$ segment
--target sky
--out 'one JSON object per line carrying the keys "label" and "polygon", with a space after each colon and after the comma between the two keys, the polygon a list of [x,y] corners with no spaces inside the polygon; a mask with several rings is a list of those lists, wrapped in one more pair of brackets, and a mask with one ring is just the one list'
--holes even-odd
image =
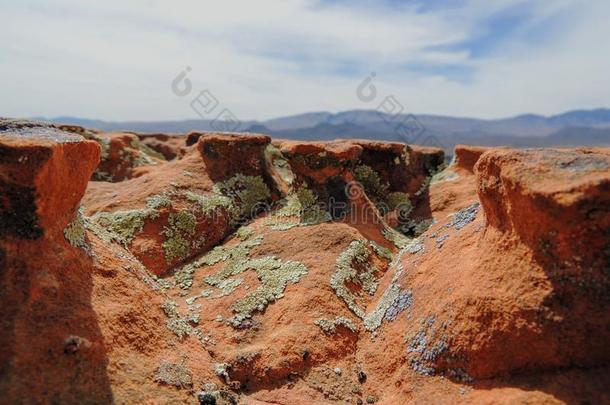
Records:
{"label": "sky", "polygon": [[610,1],[604,0],[326,0],[161,1],[153,0],[0,0],[0,116],[21,117],[46,117],[69,116],[110,120],[156,120],[214,118],[217,112],[227,111],[240,120],[263,119],[314,111],[342,111],[352,109],[376,109],[385,98],[392,95],[404,112],[492,118],[506,117],[524,113],[550,115],[573,109],[610,107]]}

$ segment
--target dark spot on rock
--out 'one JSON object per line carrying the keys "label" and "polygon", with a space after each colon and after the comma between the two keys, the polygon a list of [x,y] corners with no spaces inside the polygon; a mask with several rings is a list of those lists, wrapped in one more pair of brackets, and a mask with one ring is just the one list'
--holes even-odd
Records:
{"label": "dark spot on rock", "polygon": [[81,337],[72,335],[65,340],[64,347],[64,354],[71,355],[75,354],[80,350],[81,346],[85,345],[87,342],[88,344],[87,340]]}
{"label": "dark spot on rock", "polygon": [[200,405],[216,405],[217,402],[215,397],[213,394],[206,392],[200,392],[196,395]]}
{"label": "dark spot on rock", "polygon": [[359,383],[363,383],[365,382],[367,378],[367,374],[363,371],[361,370],[359,371],[357,376]]}
{"label": "dark spot on rock", "polygon": [[310,352],[307,349],[302,352],[302,356],[303,360],[307,361],[308,360],[310,356]]}
{"label": "dark spot on rock", "polygon": [[43,235],[43,231],[39,224],[37,213],[36,200],[36,192],[35,188],[19,186],[15,184],[0,180],[0,189],[2,192],[0,199],[0,237],[9,236],[14,236],[23,239],[38,239]]}
{"label": "dark spot on rock", "polygon": [[346,191],[346,183],[341,177],[333,177],[328,180],[326,189],[328,196],[327,206],[332,219],[339,219],[344,217],[349,211],[348,197]]}

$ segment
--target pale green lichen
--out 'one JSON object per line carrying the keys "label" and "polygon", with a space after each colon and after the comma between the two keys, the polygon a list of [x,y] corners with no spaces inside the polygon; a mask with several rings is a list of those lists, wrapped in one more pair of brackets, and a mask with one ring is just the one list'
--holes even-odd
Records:
{"label": "pale green lichen", "polygon": [[232,199],[223,195],[212,193],[205,195],[198,194],[189,191],[185,195],[188,200],[195,203],[200,209],[204,215],[209,215],[219,208],[223,208],[228,212],[230,219],[238,215],[238,209],[234,204]]}
{"label": "pale green lichen", "polygon": [[389,261],[391,261],[393,257],[392,251],[371,240],[369,243],[374,252],[379,256]]}
{"label": "pale green lichen", "polygon": [[135,139],[130,143],[133,148],[138,150],[137,156],[132,156],[132,160],[134,167],[142,166],[147,165],[154,165],[158,163],[158,161],[166,161],[165,157],[160,153],[154,150],[143,143],[139,139]]}
{"label": "pale green lichen", "polygon": [[354,170],[354,178],[362,185],[368,196],[382,215],[395,210],[399,210],[400,218],[405,219],[410,214],[413,208],[408,194],[398,191],[390,192],[390,184],[382,180],[380,175],[372,168],[366,165],[359,165]]}
{"label": "pale green lichen", "polygon": [[88,246],[86,242],[85,221],[82,207],[78,209],[76,214],[74,218],[68,225],[64,230],[64,236],[67,241],[74,247],[81,248],[87,250]]}
{"label": "pale green lichen", "polygon": [[235,232],[235,236],[241,240],[244,241],[248,239],[252,236],[254,235],[254,231],[251,227],[247,226],[242,226]]}
{"label": "pale green lichen", "polygon": [[153,209],[159,209],[163,207],[170,207],[172,206],[172,202],[170,198],[166,195],[164,194],[157,194],[159,195],[154,195],[147,198],[146,201],[147,207]]}
{"label": "pale green lichen", "polygon": [[[374,276],[377,269],[369,263],[371,253],[365,242],[360,240],[356,240],[351,243],[346,250],[337,258],[335,272],[331,277],[330,285],[334,289],[337,296],[344,300],[350,310],[357,316],[362,319],[365,329],[373,333],[381,324],[387,311],[400,295],[400,288],[397,282],[401,273],[400,269],[395,273],[390,284],[383,293],[374,310],[367,314],[364,309],[359,306],[357,302],[357,298],[348,288],[346,284],[348,282],[362,285],[363,290],[373,295],[377,288],[377,281]],[[391,263],[390,268],[394,268],[395,264]]]}
{"label": "pale green lichen", "polygon": [[354,240],[345,251],[338,256],[334,273],[331,277],[330,284],[340,298],[344,300],[350,310],[360,318],[364,318],[365,314],[364,310],[358,306],[355,295],[347,288],[346,283],[350,282],[359,284],[370,294],[375,292],[377,288],[377,282],[373,274],[379,270],[377,268],[369,264],[370,251],[364,241],[360,240]]}
{"label": "pale green lichen", "polygon": [[111,241],[115,241],[127,247],[131,244],[135,235],[142,231],[146,220],[158,217],[158,212],[153,209],[147,208],[145,209],[137,209],[125,211],[105,212],[99,212],[93,215],[89,220],[105,230],[107,234],[100,236],[104,239],[108,237]]}
{"label": "pale green lichen", "polygon": [[271,193],[261,176],[247,176],[242,174],[238,174],[228,180],[215,184],[213,189],[217,194],[221,194],[232,199],[239,208],[239,216],[249,218],[253,216],[259,204],[268,202],[271,197]]}
{"label": "pale green lichen", "polygon": [[358,328],[351,319],[342,316],[338,316],[333,319],[329,319],[321,318],[314,321],[314,324],[320,327],[325,334],[332,334],[336,332],[337,327],[341,326],[353,332],[357,332]]}
{"label": "pale green lichen", "polygon": [[271,144],[268,144],[265,150],[265,155],[266,161],[271,163],[272,169],[287,186],[291,186],[294,182],[295,176],[293,172],[287,159],[286,159],[278,148]]}
{"label": "pale green lichen", "polygon": [[179,212],[169,214],[168,225],[163,229],[162,234],[167,238],[162,245],[167,263],[171,263],[177,259],[182,260],[189,256],[192,247],[198,247],[204,244],[204,239],[194,240],[195,230],[197,223],[197,217],[188,211],[177,211]]}
{"label": "pale green lichen", "polygon": [[182,363],[172,363],[166,360],[162,360],[155,375],[154,380],[160,383],[174,386],[178,388],[188,388],[192,387],[192,374],[183,361]]}
{"label": "pale green lichen", "polygon": [[283,261],[271,256],[249,260],[241,265],[242,271],[249,269],[255,270],[260,281],[261,285],[253,292],[247,295],[233,304],[232,309],[238,316],[248,318],[256,311],[262,312],[268,304],[283,297],[283,294],[288,284],[296,284],[302,276],[308,273],[308,269],[301,263],[292,261]]}
{"label": "pale green lichen", "polygon": [[254,270],[260,282],[260,287],[235,302],[232,307],[238,321],[231,323],[237,325],[242,321],[251,317],[254,312],[263,311],[268,304],[282,297],[285,289],[289,283],[297,283],[303,275],[307,274],[308,270],[303,264],[292,261],[282,261],[274,257],[269,256],[253,259],[249,257],[250,251],[253,247],[261,243],[262,237],[253,240],[244,242],[232,248],[224,247],[217,247],[203,257],[196,261],[195,266],[181,270],[192,279],[192,273],[196,267],[204,264],[211,265],[221,262],[226,262],[223,268],[216,273],[205,278],[204,281],[209,285],[220,289],[220,295],[228,295],[244,281],[235,277],[248,270]]}
{"label": "pale green lichen", "polygon": [[265,220],[265,224],[276,230],[287,230],[297,226],[304,226],[317,224],[331,220],[330,214],[319,207],[317,197],[314,192],[305,187],[301,187],[286,197],[286,202],[284,206],[276,211]]}
{"label": "pale green lichen", "polygon": [[386,225],[385,225],[381,232],[384,237],[389,241],[393,243],[398,249],[402,249],[406,247],[411,243],[411,239],[408,238],[402,234]]}
{"label": "pale green lichen", "polygon": [[391,211],[398,209],[401,211],[401,215],[405,217],[412,211],[413,207],[408,194],[401,192],[393,192],[388,194],[386,199],[388,208]]}
{"label": "pale green lichen", "polygon": [[199,268],[230,260],[233,261],[240,261],[247,257],[251,249],[255,246],[260,245],[263,239],[261,236],[256,238],[242,243],[234,247],[218,246],[195,260],[181,267],[175,272],[174,276],[176,284],[181,288],[187,290],[192,286],[194,272]]}
{"label": "pale green lichen", "polygon": [[162,306],[164,312],[168,318],[166,322],[166,327],[172,332],[180,339],[182,339],[192,333],[193,327],[191,326],[187,317],[183,317],[179,314],[178,309],[178,305],[175,301],[167,299]]}
{"label": "pale green lichen", "polygon": [[358,165],[354,170],[354,176],[357,181],[361,183],[367,192],[379,197],[385,196],[387,194],[389,186],[387,183],[383,183],[378,173],[368,165]]}

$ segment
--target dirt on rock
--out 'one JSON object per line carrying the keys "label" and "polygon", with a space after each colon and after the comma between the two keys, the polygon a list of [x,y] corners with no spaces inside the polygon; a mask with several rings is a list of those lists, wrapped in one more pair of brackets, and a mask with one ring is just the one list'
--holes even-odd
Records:
{"label": "dirt on rock", "polygon": [[79,127],[0,119],[0,390],[3,403],[369,404],[436,403],[609,403],[610,319],[610,149],[525,149],[456,147],[456,160],[445,168],[442,150],[392,143],[357,140],[318,142],[275,140],[261,134],[193,133],[187,135],[169,134],[102,133]]}

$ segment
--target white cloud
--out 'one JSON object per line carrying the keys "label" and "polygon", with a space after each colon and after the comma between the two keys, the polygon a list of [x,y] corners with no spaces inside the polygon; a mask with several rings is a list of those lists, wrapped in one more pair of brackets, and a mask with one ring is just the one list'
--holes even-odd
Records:
{"label": "white cloud", "polygon": [[[348,2],[327,6],[307,0],[216,1],[126,1],[26,0],[10,3],[0,0],[3,22],[0,35],[0,116],[68,115],[117,120],[130,119],[155,120],[196,117],[186,100],[171,94],[170,81],[187,65],[193,69],[190,75],[196,90],[207,88],[241,119],[272,117],[299,112],[374,107],[357,100],[354,89],[369,71],[377,72],[376,84],[382,95],[393,94],[409,109],[418,112],[486,117],[509,115],[524,112],[552,113],[573,108],[610,105],[608,45],[603,41],[610,35],[610,28],[604,19],[610,11],[606,1],[596,0],[578,3],[574,1],[470,0],[458,7],[418,13],[415,7],[350,7]],[[503,38],[501,51],[474,59],[468,49],[451,49],[441,46],[476,39],[485,20],[507,7],[527,7],[531,26],[573,9],[569,24],[539,45],[520,36]],[[408,64],[450,65],[473,71],[468,80],[454,80],[436,69],[408,71]]]}

